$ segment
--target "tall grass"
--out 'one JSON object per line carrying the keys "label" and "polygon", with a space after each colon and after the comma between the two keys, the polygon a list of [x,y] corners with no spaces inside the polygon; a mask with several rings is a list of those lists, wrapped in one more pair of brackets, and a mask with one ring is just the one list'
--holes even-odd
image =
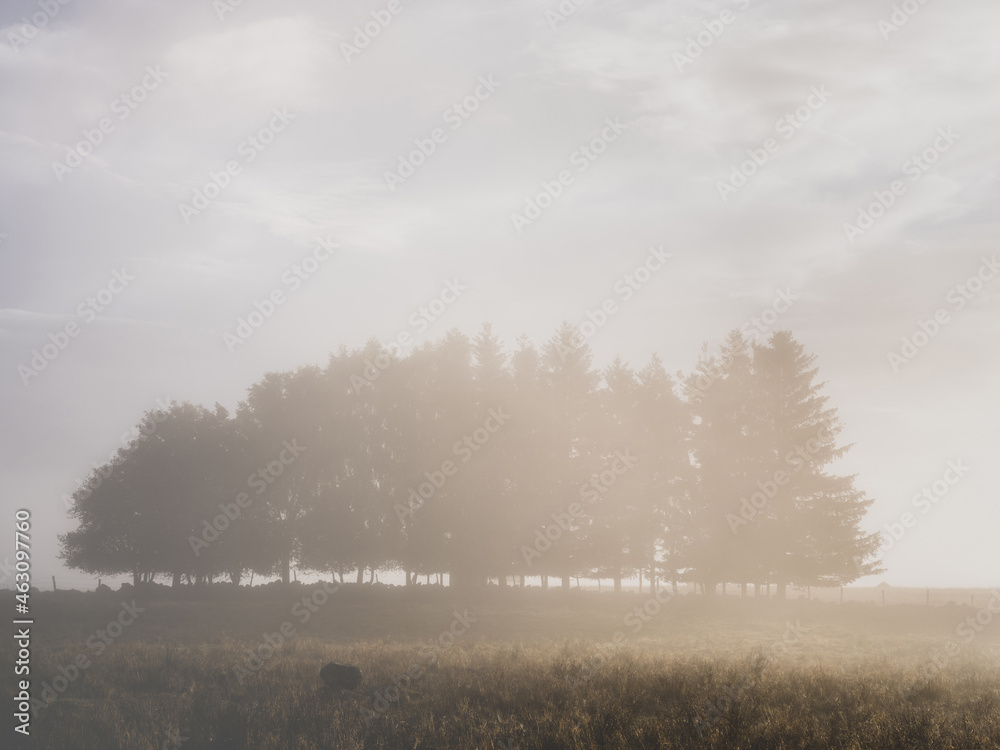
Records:
{"label": "tall grass", "polygon": [[[614,649],[609,645],[612,630],[640,599],[592,598],[586,603],[514,607],[478,602],[476,627],[439,650],[427,648],[452,618],[455,602],[447,600],[422,605],[341,601],[325,610],[252,672],[237,672],[261,642],[260,633],[274,631],[294,599],[237,611],[244,627],[236,628],[231,603],[152,603],[134,626],[100,655],[33,721],[30,748],[67,750],[158,748],[296,749],[411,748],[505,749],[664,748],[809,749],[1000,748],[1000,672],[994,624],[938,670],[926,671],[929,656],[949,638],[965,610],[869,608],[855,611],[807,603],[782,609],[681,600]],[[88,599],[81,608],[60,610],[59,633],[36,641],[32,655],[33,692],[86,649],[85,638],[117,608],[117,598],[100,606]],[[324,688],[317,673],[330,660],[360,665],[365,678],[360,691],[339,693]],[[787,649],[776,649],[790,619],[809,630]],[[13,651],[0,645],[0,670],[13,674]]]}

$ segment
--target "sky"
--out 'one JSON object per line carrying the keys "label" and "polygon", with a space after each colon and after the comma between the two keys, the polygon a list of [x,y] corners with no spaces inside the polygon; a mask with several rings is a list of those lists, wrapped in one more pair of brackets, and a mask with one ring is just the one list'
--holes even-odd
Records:
{"label": "sky", "polygon": [[74,528],[64,501],[95,463],[106,462],[144,412],[170,400],[234,407],[264,373],[325,362],[330,352],[408,333],[419,344],[457,328],[471,336],[488,321],[512,349],[521,334],[543,344],[563,321],[584,324],[598,366],[618,356],[640,368],[656,352],[671,372],[692,370],[704,344],[713,350],[736,328],[789,329],[812,355],[852,450],[836,465],[874,499],[863,528],[898,532],[883,557],[892,586],[994,586],[1000,584],[1000,506],[997,502],[1000,270],[997,253],[999,5],[985,0],[893,4],[884,0],[749,0],[690,2],[381,0],[357,2],[3,0],[0,10],[0,499],[5,522],[0,560],[13,560],[14,511],[31,511],[33,580],[89,588],[94,577],[61,566],[56,535]]}

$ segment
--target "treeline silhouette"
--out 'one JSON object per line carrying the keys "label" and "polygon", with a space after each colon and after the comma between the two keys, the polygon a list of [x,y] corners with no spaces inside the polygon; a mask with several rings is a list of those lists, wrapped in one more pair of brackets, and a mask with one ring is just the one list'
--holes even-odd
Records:
{"label": "treeline silhouette", "polygon": [[871,502],[849,476],[834,476],[825,469],[850,447],[836,445],[840,424],[816,380],[814,358],[785,330],[752,344],[734,330],[716,355],[703,348],[693,372],[670,375],[656,355],[639,371],[617,359],[601,371],[594,370],[591,350],[576,328],[565,323],[540,350],[523,337],[509,354],[487,324],[473,340],[455,330],[404,355],[371,341],[361,350],[340,349],[325,365],[269,374],[252,386],[234,414],[183,402],[145,414],[141,434],[91,475],[73,495],[70,511],[79,527],[60,537],[63,558],[69,566],[100,575],[131,574],[136,583],[167,574],[175,585],[227,576],[236,584],[251,571],[289,580],[292,567],[339,576],[402,570],[409,585],[419,575],[448,575],[452,586],[478,586],[495,576],[503,586],[528,576],[557,577],[566,588],[572,576],[611,578],[619,589],[623,577],[699,582],[709,594],[720,584],[777,585],[838,585],[877,571],[878,534],[865,534],[858,523]]}

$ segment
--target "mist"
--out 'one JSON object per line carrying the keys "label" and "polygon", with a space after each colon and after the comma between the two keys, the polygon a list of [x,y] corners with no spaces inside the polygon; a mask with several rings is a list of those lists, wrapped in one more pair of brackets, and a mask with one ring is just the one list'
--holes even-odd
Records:
{"label": "mist", "polygon": [[[0,551],[0,596],[30,635],[0,651],[5,686],[26,709],[15,738],[33,747],[588,747],[899,746],[924,726],[917,743],[994,744],[1000,512],[993,499],[1000,259],[994,247],[997,109],[994,5],[976,0],[956,4],[712,0],[708,2],[317,2],[9,0],[0,12],[0,496],[9,527]],[[124,684],[132,697],[155,691],[156,707],[130,703],[105,724],[73,714],[74,700],[96,717]],[[905,699],[883,715],[861,688],[866,680]],[[884,736],[844,728],[890,726]],[[271,706],[269,721],[246,707]]]}

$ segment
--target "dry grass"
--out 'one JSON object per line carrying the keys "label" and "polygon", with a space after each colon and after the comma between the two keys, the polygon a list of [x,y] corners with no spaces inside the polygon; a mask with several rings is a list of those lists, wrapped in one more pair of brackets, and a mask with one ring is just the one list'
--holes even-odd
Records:
{"label": "dry grass", "polygon": [[[477,601],[475,626],[432,659],[426,644],[446,630],[457,604],[442,594],[410,620],[413,604],[344,599],[323,609],[255,673],[240,680],[234,669],[261,640],[226,628],[232,616],[223,604],[201,603],[204,636],[180,627],[186,640],[179,644],[164,623],[184,623],[183,604],[158,604],[99,657],[87,650],[85,640],[67,634],[61,642],[37,643],[33,655],[34,687],[84,651],[93,655],[92,665],[34,720],[31,747],[67,749],[160,748],[179,732],[184,750],[207,748],[301,749],[324,748],[710,748],[1000,748],[1000,662],[997,658],[997,626],[994,622],[939,670],[927,673],[928,659],[955,637],[955,625],[975,611],[961,608],[858,608],[850,618],[844,608],[804,603],[774,607],[678,600],[635,633],[622,626],[624,614],[646,598],[595,598],[562,604],[522,601],[520,607]],[[359,693],[333,694],[320,686],[318,667],[331,659],[360,665],[366,678]],[[249,632],[273,632],[291,609],[288,601],[273,602],[248,625]],[[384,687],[418,666],[422,671],[398,698]],[[99,622],[116,609],[118,598],[99,608],[79,615]],[[626,631],[625,645],[611,650],[605,646],[615,629]],[[338,637],[334,631],[348,621],[359,623],[350,637]],[[12,672],[10,648],[0,651],[4,673]],[[803,630],[790,639],[787,624],[797,622]]]}

